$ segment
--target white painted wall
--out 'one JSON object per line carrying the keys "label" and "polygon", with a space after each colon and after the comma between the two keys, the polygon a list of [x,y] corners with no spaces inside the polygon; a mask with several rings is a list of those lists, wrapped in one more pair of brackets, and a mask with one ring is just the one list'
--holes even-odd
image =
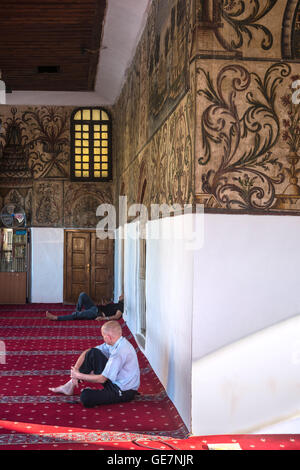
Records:
{"label": "white painted wall", "polygon": [[186,425],[190,430],[191,424],[191,362],[192,346],[193,278],[193,252],[186,249],[184,240],[174,238],[182,230],[183,216],[177,216],[170,219],[162,219],[149,222],[148,227],[151,233],[161,228],[164,234],[169,224],[174,239],[147,240],[146,275],[146,303],[147,319],[146,342],[146,355],[159,378]]}
{"label": "white painted wall", "polygon": [[115,103],[123,86],[127,70],[132,61],[140,38],[146,23],[150,5],[152,0],[108,0],[104,26],[102,46],[99,56],[96,81],[95,86],[95,90],[102,95],[105,100],[111,104]]}
{"label": "white painted wall", "polygon": [[[298,218],[292,217],[206,214],[204,218],[204,245],[199,251],[189,251],[184,240],[151,239],[147,240],[146,285],[147,323],[145,354],[187,426],[195,434],[253,431],[265,428],[270,424],[299,414],[300,383],[298,379],[300,363],[292,363],[291,358],[299,344],[299,327],[300,301],[298,285],[300,276],[300,226]],[[127,319],[129,327],[136,334],[138,307],[138,243],[132,240],[125,240],[125,296],[128,302]],[[171,217],[171,227],[174,233],[178,233],[184,216]],[[164,227],[170,219],[148,222],[148,228]],[[291,322],[286,331],[284,322],[288,318]],[[291,431],[295,428],[295,420],[291,420]]]}
{"label": "white painted wall", "polygon": [[13,89],[12,93],[6,94],[6,102],[2,104],[13,105],[18,105],[31,106],[35,105],[40,106],[45,105],[68,106],[107,106],[111,105],[111,100],[108,100],[99,93],[95,92],[83,92],[51,91],[14,91]]}
{"label": "white painted wall", "polygon": [[[299,364],[292,363],[291,357],[299,342],[300,310],[299,282],[300,274],[300,225],[298,217],[231,215],[205,214],[204,248],[195,253],[193,329],[192,400],[192,428],[194,433],[217,434],[257,429],[299,412],[300,408]],[[279,322],[292,317],[286,325]],[[293,422],[290,429],[292,433],[295,426]]]}
{"label": "white painted wall", "polygon": [[253,434],[300,434],[300,414],[293,412],[293,416],[286,418],[280,420],[266,426],[265,425],[254,432]]}
{"label": "white painted wall", "polygon": [[64,229],[56,228],[31,228],[31,243],[32,255],[31,264],[32,268],[31,291],[31,303],[59,303],[63,302],[63,282],[64,242]]}
{"label": "white painted wall", "polygon": [[[147,243],[146,276],[146,298],[147,324],[145,350],[145,354],[151,365],[189,429],[191,427],[191,332],[193,291],[193,256],[191,251],[187,252],[184,240],[169,239],[161,240],[149,239]],[[139,223],[133,223],[125,225],[124,257],[124,269],[125,319],[133,334],[139,333],[139,285],[139,257],[140,241],[138,237],[139,231]],[[177,234],[182,230],[183,219],[179,217],[169,219],[171,232]],[[148,222],[148,230],[158,230],[162,227],[165,235],[169,222],[166,220]],[[120,247],[115,254],[115,272],[119,277],[120,269]]]}
{"label": "white painted wall", "polygon": [[119,297],[123,292],[123,269],[124,243],[122,239],[123,233],[123,227],[119,227],[119,228],[115,230],[114,256],[114,301],[117,302]]}
{"label": "white painted wall", "polygon": [[[265,329],[221,349],[193,363],[192,407],[193,411],[193,434],[200,435],[254,432],[265,426],[265,432],[273,432],[271,425],[269,430],[266,426],[300,414],[300,382],[299,378],[300,364],[300,342],[299,338],[300,324],[300,315],[286,321]],[[297,425],[299,430],[299,420],[290,420],[285,423],[285,433],[294,433]]]}
{"label": "white painted wall", "polygon": [[193,359],[196,360],[209,353],[259,330],[300,313],[299,281],[300,277],[300,252],[299,248],[300,232],[300,223],[298,217],[230,215],[205,214],[204,245],[202,249],[195,253],[193,346]]}
{"label": "white painted wall", "polygon": [[138,316],[138,283],[139,261],[138,224],[136,223],[126,224],[124,228],[124,238],[125,236],[124,245],[124,294],[125,300],[124,305],[125,313],[124,318],[133,334],[137,334]]}

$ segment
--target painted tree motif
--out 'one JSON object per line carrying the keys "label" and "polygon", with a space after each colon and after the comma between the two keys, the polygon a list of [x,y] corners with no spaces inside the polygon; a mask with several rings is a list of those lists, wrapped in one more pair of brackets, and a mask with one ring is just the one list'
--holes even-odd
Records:
{"label": "painted tree motif", "polygon": [[69,156],[68,149],[70,144],[68,135],[69,127],[69,112],[64,112],[61,108],[54,106],[44,106],[30,110],[25,111],[22,118],[25,123],[30,127],[33,137],[30,143],[31,152],[29,156],[31,163],[31,168],[35,177],[48,177],[57,178],[62,177],[66,178],[69,173]]}

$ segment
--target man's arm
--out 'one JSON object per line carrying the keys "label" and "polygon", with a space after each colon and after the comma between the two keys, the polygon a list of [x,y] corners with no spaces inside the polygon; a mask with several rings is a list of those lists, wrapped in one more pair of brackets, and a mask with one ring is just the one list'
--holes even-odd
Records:
{"label": "man's arm", "polygon": [[117,310],[115,314],[113,316],[105,317],[106,316],[102,317],[97,317],[96,319],[97,321],[106,320],[117,320],[121,318],[122,316],[122,312],[119,310]]}
{"label": "man's arm", "polygon": [[107,380],[107,378],[101,374],[97,375],[93,374],[85,374],[81,373],[73,367],[71,369],[71,378],[88,382],[93,383],[98,383],[102,384],[106,382]]}

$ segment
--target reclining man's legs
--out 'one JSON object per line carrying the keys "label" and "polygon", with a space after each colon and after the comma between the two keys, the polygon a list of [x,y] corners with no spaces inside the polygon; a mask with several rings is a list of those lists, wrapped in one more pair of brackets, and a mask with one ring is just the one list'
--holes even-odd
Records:
{"label": "reclining man's legs", "polygon": [[[60,321],[84,320],[93,320],[97,318],[98,314],[98,308],[91,299],[86,293],[83,292],[79,295],[76,307],[76,311],[70,314],[66,315],[59,315],[61,316],[54,315],[47,311],[46,316],[49,320]],[[84,310],[82,311],[83,306]]]}

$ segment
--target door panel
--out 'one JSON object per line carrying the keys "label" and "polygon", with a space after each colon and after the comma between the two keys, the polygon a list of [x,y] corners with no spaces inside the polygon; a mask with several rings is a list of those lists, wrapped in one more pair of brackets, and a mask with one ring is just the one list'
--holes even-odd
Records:
{"label": "door panel", "polygon": [[85,285],[86,283],[86,272],[81,269],[79,269],[73,268],[72,273],[72,283],[74,284],[78,284]]}
{"label": "door panel", "polygon": [[26,272],[0,272],[0,304],[25,304],[27,291],[26,286]]}
{"label": "door panel", "polygon": [[110,239],[100,240],[102,239],[97,238],[96,233],[91,233],[91,250],[93,254],[91,258],[91,295],[93,299],[97,299],[98,302],[101,302],[102,298],[112,298],[113,294],[113,278],[114,256],[114,240]]}
{"label": "door panel", "polygon": [[86,262],[86,254],[84,253],[74,253],[73,251],[72,256],[72,266],[77,267],[77,266],[80,267],[80,268],[85,266]]}
{"label": "door panel", "polygon": [[90,292],[90,233],[74,232],[67,232],[66,241],[66,248],[67,252],[65,270],[66,287],[65,294],[65,301],[77,303],[78,295],[82,292],[86,292],[89,296]]}

